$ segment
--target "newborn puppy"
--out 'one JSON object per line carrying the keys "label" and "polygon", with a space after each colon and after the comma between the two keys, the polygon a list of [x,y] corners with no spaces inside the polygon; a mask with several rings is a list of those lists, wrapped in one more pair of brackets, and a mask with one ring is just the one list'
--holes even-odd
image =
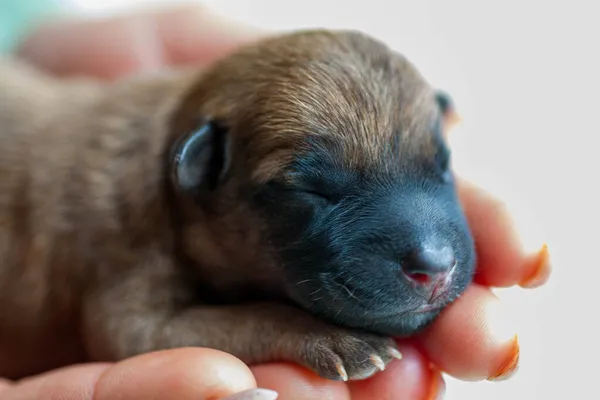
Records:
{"label": "newborn puppy", "polygon": [[14,377],[83,360],[113,361],[155,350],[186,346],[209,347],[229,352],[249,364],[286,360],[304,365],[327,379],[366,379],[400,355],[392,338],[414,334],[428,324],[470,284],[474,268],[473,242],[456,194],[444,132],[453,112],[451,98],[432,89],[410,62],[378,41],[355,31],[303,31],[266,39],[240,49],[203,72],[181,71],[171,76],[133,78],[109,85],[81,80],[53,80],[20,64],[4,61],[0,69],[0,376]]}

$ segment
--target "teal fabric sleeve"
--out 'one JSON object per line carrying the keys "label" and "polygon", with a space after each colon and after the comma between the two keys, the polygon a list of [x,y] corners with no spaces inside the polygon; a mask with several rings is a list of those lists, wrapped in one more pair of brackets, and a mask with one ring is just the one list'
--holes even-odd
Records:
{"label": "teal fabric sleeve", "polygon": [[21,39],[24,34],[35,24],[44,19],[57,15],[62,12],[63,3],[59,0],[0,0],[0,52],[5,53],[10,52]]}

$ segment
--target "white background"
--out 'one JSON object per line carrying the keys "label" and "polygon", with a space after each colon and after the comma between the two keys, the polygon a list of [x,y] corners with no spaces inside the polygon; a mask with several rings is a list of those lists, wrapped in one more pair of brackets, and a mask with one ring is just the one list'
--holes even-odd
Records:
{"label": "white background", "polygon": [[[599,2],[585,1],[429,1],[325,1],[232,0],[228,1],[204,1],[227,15],[265,28],[289,30],[302,27],[338,27],[360,29],[382,39],[411,58],[432,83],[449,91],[456,101],[465,122],[454,138],[455,168],[502,196],[513,210],[524,233],[527,246],[538,247],[544,241],[549,243],[556,269],[552,281],[543,289],[530,292],[516,289],[499,293],[511,309],[511,317],[496,321],[505,330],[518,329],[522,351],[520,372],[512,380],[502,383],[464,383],[449,379],[446,399],[597,399],[599,334],[597,326],[600,268],[599,197],[598,138],[600,131],[597,115],[600,104],[600,43]],[[69,0],[90,12],[118,8],[125,3],[141,3],[145,0]]]}

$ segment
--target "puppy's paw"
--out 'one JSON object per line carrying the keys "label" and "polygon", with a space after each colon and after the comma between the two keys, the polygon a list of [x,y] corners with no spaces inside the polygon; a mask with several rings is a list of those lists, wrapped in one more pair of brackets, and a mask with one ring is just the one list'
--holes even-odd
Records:
{"label": "puppy's paw", "polygon": [[400,359],[401,355],[394,340],[390,338],[359,332],[344,331],[335,331],[331,333],[311,336],[304,355],[304,363],[323,378],[334,380],[359,380],[368,378],[376,373],[385,369],[389,362],[395,358]]}

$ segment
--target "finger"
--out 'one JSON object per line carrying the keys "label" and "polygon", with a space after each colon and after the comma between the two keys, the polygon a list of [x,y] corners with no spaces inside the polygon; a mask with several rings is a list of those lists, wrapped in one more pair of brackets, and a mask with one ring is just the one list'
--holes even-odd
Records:
{"label": "finger", "polygon": [[60,369],[20,381],[3,392],[0,391],[2,395],[2,400],[32,400],[44,398],[50,399],[75,400],[91,399],[93,395],[94,387],[99,378],[106,370],[110,368],[110,364],[87,364],[89,365],[74,366]]}
{"label": "finger", "polygon": [[173,399],[184,400],[217,399],[256,387],[256,383],[252,374],[246,365],[233,356],[212,349],[185,348],[151,353],[129,359],[113,365],[91,364],[66,368],[24,380],[3,393],[2,400],[38,399],[43,393],[43,398],[59,398],[63,400],[78,400],[95,398],[95,400],[114,399],[127,400],[157,398],[166,400]]}
{"label": "finger", "polygon": [[437,320],[418,337],[418,341],[430,360],[442,370],[460,379],[467,380],[474,380],[495,379],[507,377],[517,369],[519,358],[519,346],[516,332],[510,328],[510,319],[502,313],[499,300],[494,296],[488,288],[474,284],[469,287],[461,298],[444,310]]}
{"label": "finger", "polygon": [[223,56],[241,45],[268,35],[263,30],[234,21],[203,6],[192,6],[187,8],[181,8],[166,12],[156,14],[156,23],[168,63],[174,65],[185,65],[189,64],[206,65]]}
{"label": "finger", "polygon": [[260,387],[271,389],[277,391],[279,395],[278,399],[285,400],[350,400],[349,390],[343,382],[330,381],[319,377],[315,374],[299,366],[286,363],[274,363],[272,364],[256,366],[251,368]]}
{"label": "finger", "polygon": [[200,5],[189,5],[149,12],[124,15],[105,19],[57,21],[41,26],[23,41],[17,52],[20,57],[56,75],[88,75],[103,79],[113,79],[134,73],[151,72],[170,66],[190,64],[205,65],[222,56],[236,47],[258,36],[258,30],[232,22]]}
{"label": "finger", "polygon": [[537,252],[528,252],[524,247],[511,215],[505,205],[499,200],[475,185],[465,180],[459,180],[458,189],[461,200],[476,243],[478,264],[475,281],[481,284],[496,287],[506,287],[518,284],[524,287],[537,287],[546,282],[550,275],[551,269],[548,248],[543,244]]}
{"label": "finger", "polygon": [[372,399],[387,400],[397,399],[432,400],[437,399],[443,389],[443,380],[439,372],[430,368],[428,359],[410,343],[399,343],[399,347],[403,357],[401,360],[395,360],[390,363],[383,372],[377,374],[367,380],[348,383],[353,400],[368,400]]}
{"label": "finger", "polygon": [[4,392],[10,388],[11,383],[7,380],[0,378],[0,396]]}
{"label": "finger", "polygon": [[117,364],[104,373],[96,385],[95,400],[106,400],[118,398],[122,400],[151,398],[184,400],[217,399],[256,387],[256,382],[249,368],[238,359],[228,354],[216,350],[195,348],[180,349],[151,353],[136,357]]}

